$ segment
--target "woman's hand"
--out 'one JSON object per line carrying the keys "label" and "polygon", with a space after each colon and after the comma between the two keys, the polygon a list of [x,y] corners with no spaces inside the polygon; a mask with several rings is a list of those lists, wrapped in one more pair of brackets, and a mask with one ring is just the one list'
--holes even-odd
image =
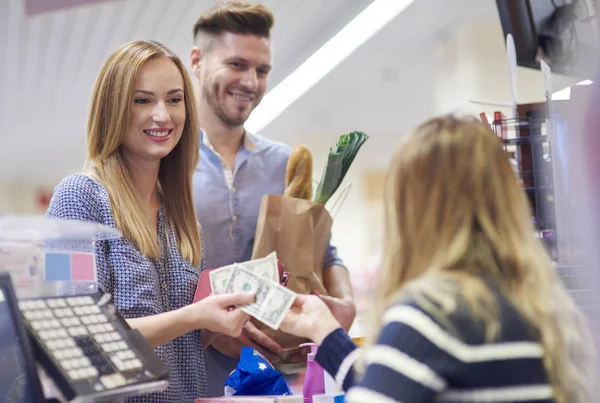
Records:
{"label": "woman's hand", "polygon": [[202,300],[186,307],[186,315],[189,315],[190,326],[194,329],[207,329],[213,332],[227,335],[236,338],[241,335],[243,327],[251,317],[236,306],[253,302],[256,296],[252,293],[234,293],[232,294],[210,295]]}
{"label": "woman's hand", "polygon": [[318,297],[313,295],[298,295],[292,307],[284,319],[281,325],[281,329],[285,332],[301,337],[309,338],[315,343],[320,345],[327,335],[341,327],[326,304]]}

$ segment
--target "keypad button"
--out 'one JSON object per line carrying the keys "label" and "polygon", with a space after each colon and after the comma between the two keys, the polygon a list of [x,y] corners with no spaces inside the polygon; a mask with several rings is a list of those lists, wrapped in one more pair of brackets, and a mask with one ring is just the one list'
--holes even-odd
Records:
{"label": "keypad button", "polygon": [[86,297],[82,297],[83,303],[85,305],[93,305],[95,303],[93,298],[90,296],[84,296]]}
{"label": "keypad button", "polygon": [[50,327],[54,329],[58,329],[61,328],[61,324],[60,324],[59,320],[55,319],[53,319],[49,321],[50,325]]}
{"label": "keypad button", "polygon": [[95,317],[98,323],[106,323],[108,320],[104,314],[97,314],[99,315],[95,315]]}
{"label": "keypad button", "polygon": [[30,321],[33,320],[34,316],[32,312],[30,311],[25,311],[24,313],[23,311],[23,316],[28,320]]}
{"label": "keypad button", "polygon": [[72,307],[77,306],[79,305],[78,300],[79,299],[75,297],[71,297],[66,299],[67,304]]}
{"label": "keypad button", "polygon": [[120,341],[116,343],[116,345],[118,350],[123,350],[128,348],[128,346],[124,341]]}
{"label": "keypad button", "polygon": [[122,352],[124,359],[131,359],[136,358],[136,356],[134,352],[130,350],[127,350]]}
{"label": "keypad button", "polygon": [[74,306],[73,311],[75,314],[75,315],[80,316],[84,315],[83,308],[81,307],[75,307]]}
{"label": "keypad button", "polygon": [[90,377],[94,378],[98,376],[98,370],[94,367],[88,367],[86,370],[86,374],[89,378]]}
{"label": "keypad button", "polygon": [[56,342],[57,341],[48,341],[47,343],[46,341],[46,346],[49,350],[53,350],[57,349]]}
{"label": "keypad button", "polygon": [[79,380],[79,371],[75,370],[71,370],[67,373],[69,377],[69,378],[73,380]]}
{"label": "keypad button", "polygon": [[110,374],[112,374],[116,372],[113,366],[107,361],[106,364],[104,364],[100,366],[96,366],[96,367],[101,375]]}
{"label": "keypad button", "polygon": [[[58,329],[57,331],[56,329],[57,337],[64,338],[68,338],[69,335],[65,329]],[[65,342],[67,341],[66,339]]]}
{"label": "keypad button", "polygon": [[36,300],[35,303],[35,308],[38,309],[43,309],[47,308],[47,305],[45,301],[43,300]]}
{"label": "keypad button", "polygon": [[61,298],[58,298],[54,300],[57,307],[63,307],[63,308],[67,306],[65,299]]}
{"label": "keypad button", "polygon": [[32,315],[33,319],[38,320],[42,320],[43,318],[43,316],[41,311],[32,311]]}
{"label": "keypad button", "polygon": [[91,364],[90,360],[86,357],[82,357],[78,359],[78,363],[80,367],[87,367],[91,365]]}
{"label": "keypad button", "polygon": [[123,340],[118,332],[113,332],[111,333],[110,334],[110,339],[113,341],[118,341]]}
{"label": "keypad button", "polygon": [[56,308],[56,301],[53,299],[48,299],[47,302],[48,307],[51,308]]}
{"label": "keypad button", "polygon": [[45,309],[47,310],[43,310],[42,313],[43,318],[47,319],[51,319],[55,317],[54,316],[51,310]]}
{"label": "keypad button", "polygon": [[98,306],[94,305],[89,307],[91,315],[92,314],[97,314],[101,312],[100,308]]}
{"label": "keypad button", "polygon": [[41,321],[34,321],[29,323],[34,330],[38,331],[42,329],[43,329],[43,325]]}
{"label": "keypad button", "polygon": [[119,371],[124,371],[128,368],[127,367],[124,362],[117,357],[116,356],[112,356],[114,357],[111,357],[111,360],[115,366]]}

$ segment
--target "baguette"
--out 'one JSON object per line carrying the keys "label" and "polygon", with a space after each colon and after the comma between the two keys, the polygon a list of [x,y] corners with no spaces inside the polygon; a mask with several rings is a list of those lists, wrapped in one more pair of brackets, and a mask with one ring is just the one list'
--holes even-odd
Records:
{"label": "baguette", "polygon": [[297,145],[292,151],[287,164],[286,171],[286,181],[285,185],[284,196],[298,198],[308,200],[312,200],[313,162],[312,154],[308,147],[304,145]]}

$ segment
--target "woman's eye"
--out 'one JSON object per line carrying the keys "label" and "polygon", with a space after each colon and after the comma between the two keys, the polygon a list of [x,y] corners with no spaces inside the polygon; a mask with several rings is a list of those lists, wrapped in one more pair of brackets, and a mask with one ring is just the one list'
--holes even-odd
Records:
{"label": "woman's eye", "polygon": [[180,103],[183,99],[181,98],[174,98],[168,101],[171,103],[176,104]]}
{"label": "woman's eye", "polygon": [[138,98],[137,98],[133,101],[137,104],[146,104],[150,102],[148,99]]}

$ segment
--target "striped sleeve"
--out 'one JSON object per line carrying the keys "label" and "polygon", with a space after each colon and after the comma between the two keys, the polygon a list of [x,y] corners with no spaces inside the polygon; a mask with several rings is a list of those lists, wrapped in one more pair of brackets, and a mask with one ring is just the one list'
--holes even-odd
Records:
{"label": "striped sleeve", "polygon": [[352,369],[355,362],[359,355],[360,350],[343,329],[339,328],[326,337],[317,352],[315,359],[319,365],[335,379],[337,384],[342,386],[343,390],[347,391],[349,387],[354,386],[354,372]]}
{"label": "striped sleeve", "polygon": [[401,317],[390,316],[393,308],[384,315],[384,325],[376,344],[366,349],[364,355],[366,370],[360,382],[348,392],[346,399],[348,403],[369,401],[374,403],[411,402],[430,402],[447,387],[445,375],[462,369],[458,361],[431,343],[425,336],[405,322]]}

